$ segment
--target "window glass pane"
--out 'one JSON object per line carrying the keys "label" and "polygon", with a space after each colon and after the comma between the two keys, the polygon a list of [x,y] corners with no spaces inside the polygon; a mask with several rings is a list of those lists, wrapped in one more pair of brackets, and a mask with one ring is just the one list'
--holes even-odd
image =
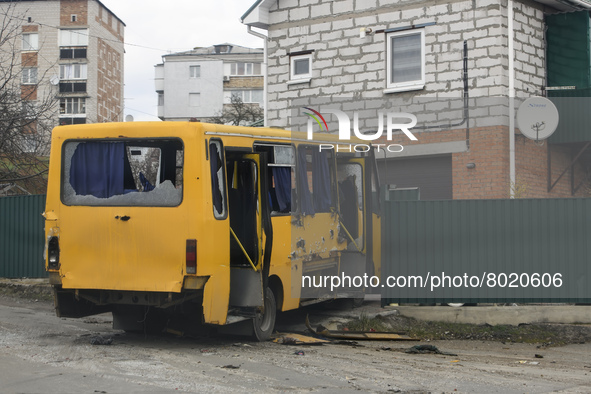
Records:
{"label": "window glass pane", "polygon": [[232,95],[233,98],[238,98],[243,101],[244,101],[243,96],[243,91],[232,91],[231,95]]}
{"label": "window glass pane", "polygon": [[36,33],[26,33],[28,34],[23,34],[22,38],[23,44],[23,50],[37,50],[38,48],[38,34]]}
{"label": "window glass pane", "polygon": [[253,64],[251,63],[247,63],[246,66],[246,75],[252,75],[253,73]]}
{"label": "window glass pane", "polygon": [[261,75],[261,63],[255,63],[253,67],[253,74],[256,75]]}
{"label": "window glass pane", "polygon": [[405,82],[419,80],[422,78],[421,34],[414,34],[413,35],[397,36],[391,37],[391,57],[392,71],[391,79],[393,83]]}
{"label": "window glass pane", "polygon": [[237,75],[244,75],[245,73],[245,63],[237,63]]}
{"label": "window glass pane", "polygon": [[[177,177],[178,155],[182,155],[183,150],[182,143],[178,140],[165,140],[151,141],[133,140],[112,142],[96,140],[81,142],[69,142],[65,144],[63,191],[62,198],[63,202],[68,205],[139,206],[178,206],[182,199],[182,178]],[[84,118],[64,119],[59,121],[70,124],[86,123]]]}
{"label": "window glass pane", "polygon": [[237,73],[237,65],[236,63],[232,63],[231,66],[231,75],[236,75]]}
{"label": "window glass pane", "polygon": [[263,90],[253,90],[252,93],[252,102],[257,103],[263,103]]}
{"label": "window glass pane", "polygon": [[223,160],[223,154],[221,142],[217,141],[211,141],[209,148],[210,170],[212,182],[212,193],[214,216],[217,219],[223,219],[226,217],[225,200],[225,182]]}
{"label": "window glass pane", "polygon": [[88,33],[87,29],[65,29],[60,31],[60,46],[84,46],[88,45]]}
{"label": "window glass pane", "polygon": [[309,60],[310,59],[306,58],[304,59],[300,59],[294,60],[293,65],[294,63],[294,75],[304,75],[309,73]]}
{"label": "window glass pane", "polygon": [[200,66],[190,66],[190,77],[193,78],[199,78],[200,76]]}
{"label": "window glass pane", "polygon": [[81,48],[83,49],[73,49],[73,58],[86,58],[87,56],[87,52],[86,48]]}

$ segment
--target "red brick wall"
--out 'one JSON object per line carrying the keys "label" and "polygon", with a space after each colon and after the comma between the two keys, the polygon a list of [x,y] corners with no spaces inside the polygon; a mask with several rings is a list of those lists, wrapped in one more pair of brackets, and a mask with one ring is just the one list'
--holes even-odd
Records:
{"label": "red brick wall", "polygon": [[[470,129],[469,152],[452,153],[452,178],[454,199],[494,199],[510,197],[511,185],[509,174],[509,131],[507,125]],[[547,156],[548,142],[539,144],[517,133],[515,142],[516,180],[514,187],[518,192],[516,198],[561,198],[572,197],[571,190],[570,172],[564,175],[551,192],[547,192]],[[465,141],[466,133],[465,129],[428,132],[413,132],[419,141],[411,141],[404,135],[395,135],[390,143],[383,138],[379,143],[390,144],[400,144],[406,147],[423,144],[458,141]],[[552,145],[552,181],[553,183],[572,160],[572,153],[568,148]],[[575,181],[577,185],[585,176],[583,167],[579,164],[575,168]],[[583,185],[574,197],[581,197],[588,193],[588,187]],[[471,169],[467,168],[468,163],[475,163],[475,168]]]}
{"label": "red brick wall", "polygon": [[21,54],[21,66],[24,67],[34,67],[38,65],[38,52],[24,52],[22,53]]}
{"label": "red brick wall", "polygon": [[[60,26],[82,26],[88,24],[88,0],[60,0]],[[76,21],[74,22],[71,21],[71,16],[76,14]]]}
{"label": "red brick wall", "polygon": [[97,100],[97,122],[105,122],[122,121],[123,97],[121,97],[123,76],[123,60],[121,54],[116,51],[105,41],[99,38],[98,41],[98,57]]}
{"label": "red brick wall", "polygon": [[[554,187],[551,192],[547,192],[548,186],[547,164],[548,162],[548,149],[551,149],[551,182],[554,183],[571,162],[573,154],[569,148],[555,145],[550,145],[546,142],[537,143],[518,134],[516,141],[516,180],[517,186],[522,186],[524,198],[557,198],[580,197],[584,196],[589,193],[585,184],[573,197],[571,193],[571,174],[570,170],[566,173]],[[575,165],[575,186],[579,184],[585,177],[585,172],[580,162]]]}

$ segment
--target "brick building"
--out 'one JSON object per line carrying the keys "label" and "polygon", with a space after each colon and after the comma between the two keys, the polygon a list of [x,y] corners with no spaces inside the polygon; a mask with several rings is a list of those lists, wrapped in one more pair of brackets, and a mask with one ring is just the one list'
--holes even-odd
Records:
{"label": "brick building", "polygon": [[[374,108],[416,114],[418,122],[413,131],[419,140],[411,142],[403,133],[393,134],[391,142],[382,138],[381,142],[402,144],[404,151],[377,153],[382,184],[395,184],[397,188],[420,187],[421,199],[507,198],[512,193],[517,197],[567,197],[588,195],[591,158],[586,152],[591,137],[584,119],[565,127],[566,117],[562,115],[558,130],[550,140],[534,141],[522,135],[512,120],[520,103],[528,97],[550,95],[551,88],[575,88],[563,91],[562,96],[589,96],[590,81],[570,84],[566,76],[581,73],[589,75],[589,2],[576,0],[555,1],[551,0],[457,0],[450,2],[411,0],[334,0],[257,0],[241,19],[246,26],[267,30],[267,126],[293,128],[301,107],[317,104],[321,108],[337,101],[343,110],[359,111],[359,124],[371,130],[376,126]],[[553,42],[563,36],[563,48],[574,46],[573,53],[580,52],[581,63],[569,62]],[[581,19],[579,31],[574,30],[570,18]]]}
{"label": "brick building", "polygon": [[33,101],[45,98],[54,98],[58,102],[54,106],[54,126],[59,125],[120,121],[123,119],[124,23],[98,0],[56,0],[4,1],[0,0],[0,10],[11,17],[11,22],[21,30],[21,39],[16,49],[20,51],[22,81],[21,90]]}
{"label": "brick building", "polygon": [[263,50],[226,43],[162,56],[163,62],[155,66],[155,85],[158,96],[158,116],[163,120],[171,120],[176,121],[194,118],[205,121],[209,118],[217,116],[222,110],[224,105],[230,104],[232,95],[240,98],[243,103],[262,106],[264,102],[263,98],[264,82]]}

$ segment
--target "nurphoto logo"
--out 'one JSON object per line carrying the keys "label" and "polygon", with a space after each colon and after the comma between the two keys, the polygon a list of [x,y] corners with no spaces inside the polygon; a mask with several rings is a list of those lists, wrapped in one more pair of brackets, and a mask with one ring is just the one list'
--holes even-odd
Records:
{"label": "nurphoto logo", "polygon": [[[366,141],[375,141],[383,137],[384,133],[384,117],[386,120],[386,139],[391,142],[394,131],[402,131],[411,141],[417,141],[416,136],[409,130],[417,125],[417,119],[415,115],[407,113],[397,112],[389,112],[385,114],[382,112],[378,112],[378,129],[374,132],[361,132],[359,129],[359,115],[357,111],[353,111],[353,133],[356,138]],[[328,149],[336,149],[337,151],[362,152],[368,152],[373,146],[379,152],[381,148],[394,153],[403,151],[403,146],[399,144],[387,144],[375,143],[373,144],[348,144],[343,146],[331,144],[319,144],[319,150]],[[349,117],[345,112],[335,109],[323,109],[322,113],[336,116],[338,123],[338,130],[339,140],[349,142],[351,141],[351,121]],[[318,125],[321,132],[329,133],[328,125],[321,112],[308,107],[303,108],[308,111],[303,113],[308,116],[307,129],[307,140],[313,140],[314,129],[314,122]]]}

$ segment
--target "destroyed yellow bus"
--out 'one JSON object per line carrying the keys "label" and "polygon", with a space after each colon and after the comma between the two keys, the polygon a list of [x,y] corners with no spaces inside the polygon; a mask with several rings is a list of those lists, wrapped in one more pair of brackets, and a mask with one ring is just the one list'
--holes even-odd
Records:
{"label": "destroyed yellow bus", "polygon": [[45,258],[58,317],[79,317],[112,311],[114,328],[132,331],[144,329],[145,324],[180,317],[192,323],[224,326],[241,321],[244,331],[259,340],[266,340],[273,331],[277,311],[287,311],[325,298],[363,295],[361,288],[331,289],[302,286],[302,278],[343,274],[380,275],[379,237],[371,234],[379,231],[377,174],[372,150],[358,152],[332,135],[317,135],[309,141],[304,134],[277,129],[239,127],[190,122],[130,122],[60,126],[53,130],[45,218],[46,247]]}

